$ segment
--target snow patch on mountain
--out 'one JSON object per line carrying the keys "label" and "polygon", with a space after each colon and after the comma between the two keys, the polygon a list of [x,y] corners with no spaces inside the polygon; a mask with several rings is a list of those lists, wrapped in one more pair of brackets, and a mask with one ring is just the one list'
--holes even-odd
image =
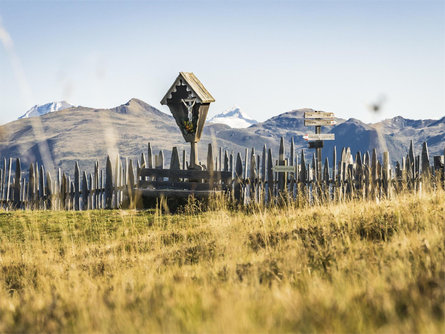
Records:
{"label": "snow patch on mountain", "polygon": [[33,117],[45,115],[45,114],[70,108],[75,106],[70,104],[65,101],[59,101],[57,102],[52,102],[42,105],[35,105],[19,118],[20,119]]}
{"label": "snow patch on mountain", "polygon": [[240,107],[235,106],[221,113],[216,115],[209,119],[209,122],[214,123],[218,123],[225,124],[233,128],[245,128],[249,127],[254,124],[259,123],[245,113],[239,108]]}

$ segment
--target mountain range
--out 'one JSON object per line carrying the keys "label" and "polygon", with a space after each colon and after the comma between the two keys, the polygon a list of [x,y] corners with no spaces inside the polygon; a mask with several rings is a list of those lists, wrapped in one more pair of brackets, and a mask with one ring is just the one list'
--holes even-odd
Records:
{"label": "mountain range", "polygon": [[[185,143],[172,116],[164,113],[138,99],[132,99],[123,105],[109,109],[97,109],[78,106],[54,112],[50,112],[38,117],[26,117],[0,126],[0,157],[20,157],[25,169],[31,162],[38,161],[50,169],[59,167],[69,171],[73,170],[74,162],[78,161],[81,168],[90,171],[97,159],[103,167],[106,155],[127,157],[133,159],[140,157],[140,154],[147,151],[147,143],[150,142],[155,153],[161,149],[165,151],[166,167],[169,163],[170,151],[174,145],[189,152],[189,145]],[[430,156],[444,154],[445,138],[445,116],[438,120],[410,120],[399,116],[373,124],[366,124],[356,119],[336,119],[337,124],[327,129],[337,137],[333,142],[326,141],[323,153],[331,159],[333,144],[339,150],[344,146],[350,146],[353,153],[359,150],[363,152],[376,148],[380,154],[385,150],[389,151],[392,161],[399,160],[407,154],[410,140],[414,141],[415,149],[419,152],[423,141],[428,142]],[[251,125],[247,128],[233,128],[225,124],[207,122],[204,128],[202,139],[198,145],[200,161],[206,161],[207,144],[212,143],[230,151],[243,153],[245,148],[253,148],[260,153],[264,144],[273,149],[274,159],[277,156],[280,136],[284,138],[287,144],[293,137],[296,149],[307,149],[307,143],[302,137],[305,133],[312,132],[314,128],[304,127],[304,112],[312,109],[297,109],[271,118],[263,122]],[[308,149],[305,154],[309,159],[313,151]]]}

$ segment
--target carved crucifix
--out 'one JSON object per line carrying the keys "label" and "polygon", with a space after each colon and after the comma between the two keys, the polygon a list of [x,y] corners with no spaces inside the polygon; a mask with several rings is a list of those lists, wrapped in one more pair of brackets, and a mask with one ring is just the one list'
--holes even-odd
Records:
{"label": "carved crucifix", "polygon": [[196,98],[191,98],[187,99],[181,99],[182,102],[186,107],[188,111],[188,119],[191,124],[192,122],[193,113],[193,108],[196,102]]}

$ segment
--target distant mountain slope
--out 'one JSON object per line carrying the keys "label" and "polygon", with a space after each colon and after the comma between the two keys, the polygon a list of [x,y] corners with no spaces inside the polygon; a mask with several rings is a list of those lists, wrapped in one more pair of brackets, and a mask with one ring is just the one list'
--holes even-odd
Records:
{"label": "distant mountain slope", "polygon": [[[325,141],[324,148],[325,153],[331,158],[330,151],[331,153],[334,145],[338,148],[337,154],[341,153],[340,149],[343,147],[350,147],[354,155],[358,151],[364,152],[369,151],[375,148],[379,152],[386,151],[388,146],[392,147],[391,141],[385,140],[383,134],[375,129],[372,125],[366,124],[356,119],[352,118],[343,122],[332,128],[330,132],[335,134],[335,141]],[[390,155],[393,159],[394,152],[390,150]]]}
{"label": "distant mountain slope", "polygon": [[374,124],[373,127],[380,130],[385,136],[388,141],[394,142],[401,146],[412,138],[419,143],[424,142],[428,143],[430,153],[433,155],[441,155],[445,146],[445,116],[438,120],[427,119],[425,120],[410,120],[399,116],[394,118],[385,120],[381,122]]}
{"label": "distant mountain slope", "polygon": [[20,119],[39,116],[45,115],[45,114],[70,108],[74,106],[70,104],[65,101],[60,101],[58,102],[52,102],[42,105],[36,105],[34,106],[23,115],[18,119]]}
{"label": "distant mountain slope", "polygon": [[[132,99],[123,105],[109,109],[97,109],[78,106],[56,112],[48,113],[42,116],[20,119],[4,125],[0,127],[0,157],[20,157],[25,169],[32,162],[37,161],[48,166],[61,167],[65,170],[72,170],[75,161],[79,161],[80,167],[91,171],[94,161],[98,160],[104,166],[106,154],[114,156],[118,153],[122,156],[134,159],[147,150],[147,143],[151,142],[153,148],[156,153],[161,149],[170,151],[173,146],[177,146],[180,150],[185,149],[189,150],[189,144],[185,143],[173,118],[142,101],[137,99]],[[207,143],[213,142],[214,135],[224,129],[228,129],[228,126],[219,124],[206,124],[200,146],[199,157],[202,161],[206,160]],[[223,140],[218,140],[218,145],[240,151],[243,149]],[[170,154],[166,154],[166,167],[169,162]]]}
{"label": "distant mountain slope", "polygon": [[[81,168],[91,171],[94,161],[98,160],[103,167],[106,155],[115,156],[119,153],[123,157],[134,159],[147,150],[147,143],[150,142],[156,154],[161,149],[165,151],[165,166],[169,165],[170,151],[173,146],[177,146],[179,150],[186,149],[187,157],[189,153],[189,144],[185,143],[173,118],[139,99],[132,99],[123,105],[109,109],[98,109],[83,107],[74,107],[60,111],[48,113],[42,116],[20,119],[0,127],[0,156],[5,157],[21,157],[24,168],[28,168],[30,162],[38,161],[48,167],[53,165],[72,172],[75,161],[79,161]],[[337,140],[330,142],[326,140],[323,154],[331,159],[333,145],[337,146],[338,154],[343,146],[349,146],[354,154],[359,150],[363,153],[376,148],[380,154],[388,149],[392,161],[399,160],[407,154],[409,141],[414,140],[415,148],[419,153],[423,140],[428,143],[431,156],[443,154],[445,143],[445,117],[438,120],[410,120],[398,117],[373,124],[366,124],[356,119],[337,119],[337,126],[323,127],[323,132],[335,133]],[[208,143],[213,143],[225,150],[244,153],[244,149],[254,147],[257,153],[261,152],[264,145],[272,149],[274,161],[277,157],[280,136],[285,138],[287,154],[290,140],[294,138],[296,150],[305,149],[307,159],[311,157],[313,150],[307,150],[307,142],[303,140],[302,135],[315,131],[313,127],[304,127],[304,112],[310,109],[297,109],[271,118],[264,122],[252,125],[247,128],[232,128],[227,125],[208,122],[204,128],[202,139],[199,145],[199,159],[205,163]],[[219,152],[214,152],[215,158]]]}
{"label": "distant mountain slope", "polygon": [[207,120],[212,123],[217,123],[229,125],[232,128],[246,128],[254,124],[259,123],[246,114],[238,107],[234,107],[224,112],[219,114],[218,114]]}

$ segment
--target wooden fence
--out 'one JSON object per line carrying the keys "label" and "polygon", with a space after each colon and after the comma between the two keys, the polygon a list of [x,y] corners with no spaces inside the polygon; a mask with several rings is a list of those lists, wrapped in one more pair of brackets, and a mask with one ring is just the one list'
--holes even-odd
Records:
{"label": "wooden fence", "polygon": [[[423,144],[420,155],[415,155],[412,140],[407,156],[391,167],[388,151],[383,153],[383,159],[379,160],[375,149],[371,152],[358,152],[353,156],[350,148],[343,148],[338,156],[335,146],[331,162],[327,157],[323,164],[318,164],[314,153],[310,161],[306,161],[303,149],[297,154],[292,139],[288,155],[282,138],[277,158],[273,155],[272,151],[265,146],[259,154],[253,149],[235,155],[220,149],[217,153],[209,143],[206,168],[207,174],[200,174],[199,180],[187,171],[180,179],[177,172],[168,180],[170,173],[157,172],[156,180],[145,171],[164,170],[164,155],[162,150],[156,155],[148,143],[147,157],[143,152],[134,165],[132,160],[117,158],[113,161],[107,156],[105,169],[100,169],[97,161],[94,165],[94,172],[89,174],[79,169],[79,164],[75,163],[73,173],[65,173],[59,169],[55,178],[38,163],[31,164],[26,172],[22,170],[20,159],[4,159],[3,166],[0,170],[0,204],[3,209],[77,210],[121,208],[131,203],[138,187],[150,184],[170,183],[178,188],[186,181],[190,189],[192,183],[206,184],[210,182],[217,189],[219,180],[212,175],[226,175],[225,188],[230,198],[241,204],[261,203],[268,204],[283,201],[302,201],[311,204],[360,198],[366,199],[389,198],[402,191],[420,191],[424,188],[445,187],[444,155],[429,158],[427,143]],[[186,152],[182,151],[182,163],[177,150],[173,148],[170,170],[187,170]],[[294,166],[293,171],[282,172],[274,171],[274,166]],[[73,179],[68,175],[74,175]]]}

